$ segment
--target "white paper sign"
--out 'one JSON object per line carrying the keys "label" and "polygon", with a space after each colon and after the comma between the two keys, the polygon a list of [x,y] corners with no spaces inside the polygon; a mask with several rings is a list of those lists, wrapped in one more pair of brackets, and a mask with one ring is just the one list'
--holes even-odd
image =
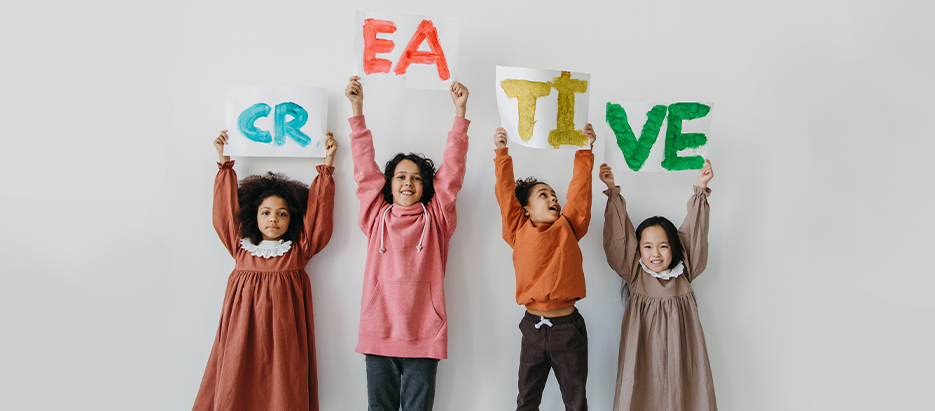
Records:
{"label": "white paper sign", "polygon": [[583,128],[588,122],[588,108],[590,85],[589,74],[563,71],[520,68],[497,66],[496,77],[496,93],[502,128],[506,129],[508,137],[511,141],[528,147],[539,148],[580,148],[588,145],[588,138],[581,133]]}
{"label": "white paper sign", "polygon": [[459,20],[455,18],[433,17],[413,15],[361,12],[356,13],[353,73],[361,78],[361,84],[386,85],[403,87],[447,90],[457,77],[459,48]]}
{"label": "white paper sign", "polygon": [[327,114],[327,90],[323,88],[261,87],[233,87],[228,89],[227,117],[228,143],[225,147],[224,154],[230,156],[292,157],[324,157],[326,152],[323,144]]}
{"label": "white paper sign", "polygon": [[605,138],[605,162],[615,170],[629,169],[635,171],[668,171],[697,170],[702,168],[707,154],[708,135],[710,131],[712,103],[683,102],[675,103],[656,103],[634,102],[615,103],[609,102],[606,107],[606,121],[614,134]]}

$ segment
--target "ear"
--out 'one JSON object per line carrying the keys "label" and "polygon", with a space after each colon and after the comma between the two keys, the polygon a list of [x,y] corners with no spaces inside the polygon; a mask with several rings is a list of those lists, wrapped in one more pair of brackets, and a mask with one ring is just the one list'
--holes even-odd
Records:
{"label": "ear", "polygon": [[529,206],[523,206],[524,213],[524,217],[529,217],[530,215],[529,210]]}

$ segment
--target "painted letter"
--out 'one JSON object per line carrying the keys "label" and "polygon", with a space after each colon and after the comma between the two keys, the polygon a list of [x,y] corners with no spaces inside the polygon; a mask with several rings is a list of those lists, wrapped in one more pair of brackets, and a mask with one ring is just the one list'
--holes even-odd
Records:
{"label": "painted letter", "polygon": [[569,145],[582,146],[588,143],[588,138],[582,134],[582,130],[574,130],[575,93],[583,93],[587,91],[589,83],[585,80],[575,79],[571,79],[571,74],[567,71],[562,71],[561,75],[553,79],[551,84],[558,92],[558,111],[556,119],[557,125],[557,129],[550,131],[548,142],[555,148],[559,148],[560,145]]}
{"label": "painted letter", "polygon": [[501,86],[508,98],[516,98],[518,101],[518,131],[522,140],[527,143],[532,137],[535,124],[536,98],[548,96],[551,92],[551,87],[550,83],[516,79],[506,79],[501,82]]}
{"label": "painted letter", "polygon": [[[438,35],[433,23],[429,20],[422,20],[403,53],[401,55],[394,71],[398,75],[406,74],[408,67],[411,63],[422,64],[435,64],[440,80],[448,80],[450,76],[443,50],[439,42]],[[419,46],[427,40],[431,51],[427,52],[422,51],[418,51]]]}
{"label": "painted letter", "polygon": [[[275,112],[275,144],[278,146],[284,146],[286,134],[300,146],[305,148],[310,143],[311,139],[299,129],[306,124],[308,116],[307,111],[299,105],[293,102],[286,102],[277,104]],[[294,117],[287,122],[284,120],[287,115]]]}
{"label": "painted letter", "polygon": [[389,53],[394,49],[395,44],[392,40],[378,39],[376,37],[378,33],[392,33],[396,31],[395,23],[391,21],[381,20],[376,20],[371,18],[365,20],[363,27],[364,52],[363,61],[364,72],[367,74],[380,73],[389,73],[392,63],[389,59],[376,58],[376,53]]}
{"label": "painted letter", "polygon": [[648,157],[652,147],[658,137],[662,123],[666,116],[667,106],[663,105],[655,105],[647,114],[647,119],[643,126],[638,140],[629,124],[626,112],[622,106],[608,102],[606,106],[606,120],[616,137],[617,145],[623,154],[629,168],[634,171],[639,171]]}
{"label": "painted letter", "polygon": [[667,120],[666,140],[662,167],[669,171],[702,169],[705,159],[701,156],[678,157],[678,152],[685,149],[696,148],[706,145],[707,139],[703,133],[682,133],[682,121],[705,117],[710,112],[710,106],[699,103],[674,103],[669,106],[669,114]]}
{"label": "painted letter", "polygon": [[271,112],[271,107],[264,103],[257,103],[244,110],[240,115],[238,119],[238,125],[241,133],[250,140],[261,143],[268,143],[272,141],[272,136],[268,131],[257,129],[254,124],[256,120],[262,117],[266,117]]}

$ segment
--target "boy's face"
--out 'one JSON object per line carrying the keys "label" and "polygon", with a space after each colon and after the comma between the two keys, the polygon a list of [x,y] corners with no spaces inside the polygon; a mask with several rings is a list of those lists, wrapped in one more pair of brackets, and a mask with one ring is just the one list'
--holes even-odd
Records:
{"label": "boy's face", "polygon": [[551,187],[546,184],[537,184],[531,189],[529,197],[527,201],[527,205],[523,207],[525,211],[524,215],[528,217],[533,224],[550,224],[555,222],[561,216],[561,207],[554,191]]}
{"label": "boy's face", "polygon": [[394,204],[405,206],[409,206],[418,203],[421,199],[423,191],[423,183],[419,168],[415,163],[408,159],[404,159],[399,162],[395,168],[391,184],[392,195]]}

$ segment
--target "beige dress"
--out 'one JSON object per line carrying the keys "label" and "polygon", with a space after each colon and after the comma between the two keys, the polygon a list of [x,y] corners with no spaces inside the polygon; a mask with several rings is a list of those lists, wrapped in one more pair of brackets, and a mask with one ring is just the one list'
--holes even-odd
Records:
{"label": "beige dress", "polygon": [[626,305],[622,323],[616,391],[613,411],[641,410],[672,411],[717,410],[714,387],[694,293],[690,283],[704,270],[707,260],[707,241],[709,206],[706,199],[711,190],[697,188],[688,203],[688,213],[678,231],[683,247],[684,274],[667,280],[657,278],[644,271],[639,262],[640,255],[634,227],[627,214],[625,201],[620,194],[619,186],[604,191],[608,198],[605,214],[603,242],[608,263],[628,284],[631,295]]}

